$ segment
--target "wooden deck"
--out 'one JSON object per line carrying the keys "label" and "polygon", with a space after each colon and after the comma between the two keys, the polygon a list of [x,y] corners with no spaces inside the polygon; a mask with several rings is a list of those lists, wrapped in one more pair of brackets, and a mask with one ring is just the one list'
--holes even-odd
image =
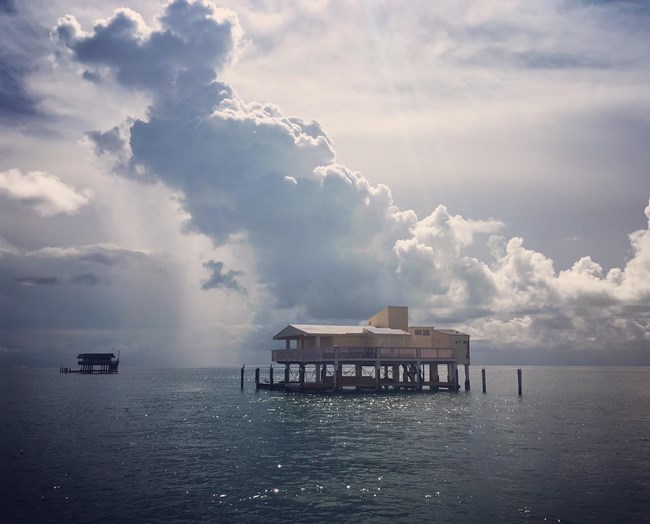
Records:
{"label": "wooden deck", "polygon": [[[454,348],[386,347],[336,347],[316,347],[301,349],[280,349],[272,351],[272,361],[280,365],[280,369],[270,366],[268,379],[260,380],[258,367],[256,371],[256,388],[263,389],[305,392],[316,392],[339,391],[352,389],[365,391],[406,390],[420,391],[427,389],[432,391],[443,390],[455,391],[459,389],[457,365]],[[465,389],[469,388],[468,381]]]}
{"label": "wooden deck", "polygon": [[361,364],[368,365],[376,363],[383,365],[400,364],[406,362],[437,363],[455,363],[454,348],[383,347],[358,348],[352,347],[316,347],[301,349],[282,349],[272,350],[272,362],[288,364],[332,364],[336,362],[344,364]]}

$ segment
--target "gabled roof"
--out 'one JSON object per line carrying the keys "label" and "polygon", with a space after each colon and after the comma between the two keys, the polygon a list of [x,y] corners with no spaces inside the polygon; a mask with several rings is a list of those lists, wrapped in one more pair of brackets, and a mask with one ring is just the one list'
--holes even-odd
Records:
{"label": "gabled roof", "polygon": [[310,335],[338,335],[363,334],[365,326],[351,326],[329,325],[294,324],[291,324],[273,337],[274,340],[284,339],[288,337]]}
{"label": "gabled roof", "polygon": [[365,326],[363,331],[378,335],[410,335],[410,333],[401,329],[389,328],[381,328],[370,326]]}
{"label": "gabled roof", "polygon": [[273,337],[274,341],[291,337],[310,335],[312,336],[353,335],[362,335],[366,333],[370,333],[378,335],[409,335],[408,332],[400,329],[384,328],[379,328],[371,326],[354,326],[332,325],[293,324],[292,324],[291,324]]}
{"label": "gabled roof", "polygon": [[80,358],[85,358],[106,359],[115,358],[115,355],[112,353],[82,353],[77,356],[78,360]]}

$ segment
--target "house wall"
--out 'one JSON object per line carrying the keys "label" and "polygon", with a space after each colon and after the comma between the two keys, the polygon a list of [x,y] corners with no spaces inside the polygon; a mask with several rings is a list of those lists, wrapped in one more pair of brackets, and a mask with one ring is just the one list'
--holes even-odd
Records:
{"label": "house wall", "polygon": [[368,347],[410,347],[410,335],[386,334],[368,334]]}
{"label": "house wall", "polygon": [[410,347],[437,348],[453,348],[456,360],[459,365],[470,364],[469,347],[469,335],[457,333],[458,334],[451,334],[438,331],[431,327],[410,326],[409,331],[411,334]]}
{"label": "house wall", "polygon": [[[333,342],[330,346],[349,347],[368,347],[369,345],[368,337],[364,334],[360,334],[356,335],[337,335],[333,336]],[[322,345],[322,347],[326,347],[326,345]]]}
{"label": "house wall", "polygon": [[435,330],[431,327],[412,326],[407,329],[411,335],[410,340],[410,347],[422,347],[426,348],[441,347],[447,347],[445,346],[435,345],[432,335]]}
{"label": "house wall", "polygon": [[432,337],[434,344],[440,344],[433,347],[450,347],[454,349],[455,356],[456,360],[459,365],[470,364],[469,343],[469,335],[459,333],[453,334],[444,333],[434,330]]}
{"label": "house wall", "polygon": [[380,334],[365,333],[367,334],[346,335],[320,336],[307,336],[303,337],[304,345],[299,346],[304,348],[317,347],[331,347],[335,346],[344,347],[357,347],[361,348],[370,347],[410,347],[409,339],[412,338],[408,335]]}
{"label": "house wall", "polygon": [[470,354],[469,335],[459,335],[455,341],[454,347],[456,360],[459,365],[470,364]]}
{"label": "house wall", "polygon": [[368,321],[368,325],[381,328],[401,329],[407,332],[408,328],[408,308],[399,306],[388,306],[371,317]]}

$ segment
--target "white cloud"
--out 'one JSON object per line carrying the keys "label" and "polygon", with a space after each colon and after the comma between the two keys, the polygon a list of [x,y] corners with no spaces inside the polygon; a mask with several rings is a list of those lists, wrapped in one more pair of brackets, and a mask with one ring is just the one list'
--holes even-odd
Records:
{"label": "white cloud", "polygon": [[44,172],[34,171],[23,174],[19,169],[12,169],[5,172],[0,172],[0,194],[21,204],[32,208],[40,215],[44,217],[50,217],[60,214],[72,215],[77,213],[81,208],[89,203],[91,194],[87,191],[79,192],[65,183],[58,177]]}

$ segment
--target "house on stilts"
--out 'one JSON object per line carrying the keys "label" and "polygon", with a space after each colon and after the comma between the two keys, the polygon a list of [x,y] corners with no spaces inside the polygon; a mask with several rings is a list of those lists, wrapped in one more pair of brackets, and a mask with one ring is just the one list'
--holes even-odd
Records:
{"label": "house on stilts", "polygon": [[117,374],[119,366],[119,351],[117,357],[112,353],[82,353],[77,356],[78,364],[80,368],[75,370],[67,367],[62,367],[59,369],[60,373],[68,374],[72,373],[91,374]]}
{"label": "house on stilts", "polygon": [[272,350],[272,362],[284,366],[284,380],[274,381],[272,367],[268,383],[259,382],[259,373],[255,380],[259,388],[278,389],[293,391],[338,391],[348,388],[374,390],[392,389],[431,390],[459,390],[458,366],[464,367],[464,384],[466,391],[470,388],[469,376],[470,352],[469,335],[452,329],[437,329],[433,327],[408,326],[408,307],[389,306],[372,316],[364,326],[317,325],[291,324],[274,336],[273,340],[285,342],[285,348]]}

